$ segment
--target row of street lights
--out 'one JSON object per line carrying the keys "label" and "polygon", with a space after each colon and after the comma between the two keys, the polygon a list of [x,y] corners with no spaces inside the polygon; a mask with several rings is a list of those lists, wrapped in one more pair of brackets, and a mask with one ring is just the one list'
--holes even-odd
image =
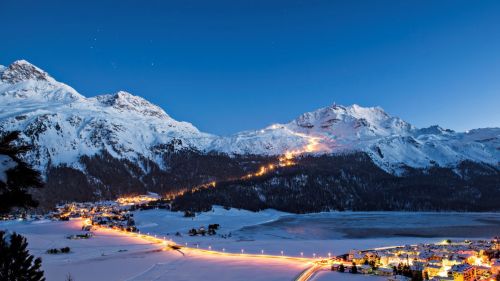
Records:
{"label": "row of street lights", "polygon": [[[264,249],[261,249],[260,252],[261,255],[264,255],[265,252]],[[331,252],[328,252],[327,254],[328,258],[331,258],[332,255]],[[284,252],[282,249],[280,252],[281,257],[282,256],[284,256]],[[240,251],[241,254],[244,254],[246,250],[242,249]],[[312,254],[313,258],[316,258],[317,256],[317,255],[318,254],[314,253]],[[208,250],[212,251],[212,247],[210,244],[208,247]],[[300,255],[303,259],[304,255],[304,252],[300,252]],[[197,243],[195,243],[197,249],[199,249],[199,244]],[[225,248],[224,248],[221,249],[225,254],[226,250]],[[186,242],[183,244],[187,247],[188,247],[188,243]],[[317,257],[319,258],[323,258],[320,256]]]}
{"label": "row of street lights", "polygon": [[[163,236],[164,243],[166,243],[169,241],[173,244],[173,240],[171,239],[167,240],[166,236]],[[261,255],[264,255],[265,252],[264,249],[261,249],[260,251]],[[314,259],[316,259],[318,254],[314,253],[312,255]],[[302,258],[304,258],[304,252],[300,252],[301,259]],[[328,258],[331,258],[332,255],[330,251],[328,254],[327,252]],[[212,251],[212,247],[210,244],[208,247],[209,252],[210,251]],[[243,249],[240,250],[241,254],[245,254],[245,250]],[[284,252],[282,249],[280,252],[281,256],[284,256]],[[142,234],[142,235],[152,237],[149,232],[146,235]],[[199,244],[197,243],[195,243],[196,248],[199,249]],[[188,242],[185,242],[184,244],[187,248],[188,246]],[[226,248],[222,248],[222,252],[226,252]],[[155,233],[154,238],[157,239],[158,239],[157,235]],[[141,237],[141,232],[139,230],[138,233]],[[320,255],[318,258],[322,258]]]}

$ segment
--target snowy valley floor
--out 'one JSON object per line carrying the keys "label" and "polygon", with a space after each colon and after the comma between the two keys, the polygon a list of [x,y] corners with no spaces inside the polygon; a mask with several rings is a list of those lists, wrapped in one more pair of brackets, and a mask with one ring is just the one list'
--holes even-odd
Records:
{"label": "snowy valley floor", "polygon": [[[267,254],[295,256],[316,257],[346,253],[351,249],[362,249],[386,246],[440,241],[446,238],[489,238],[495,233],[500,233],[500,214],[416,213],[326,213],[306,215],[292,215],[272,210],[255,213],[239,210],[226,210],[218,207],[212,212],[204,213],[193,218],[184,218],[182,214],[160,210],[135,212],[136,221],[142,232],[173,240],[182,245],[238,253],[259,253],[263,250]],[[162,246],[136,237],[132,237],[105,230],[96,230],[93,238],[86,240],[68,240],[67,235],[80,233],[81,221],[75,220],[67,222],[37,221],[33,222],[0,222],[0,228],[21,233],[28,238],[30,251],[37,256],[41,256],[48,281],[63,281],[69,273],[76,281],[97,280],[128,280],[132,281],[149,280],[292,280],[309,265],[303,262],[288,260],[206,255],[195,251],[162,251]],[[386,279],[381,277],[335,273],[324,271],[316,275],[312,280],[380,281]],[[192,237],[185,234],[190,228],[204,226],[214,223],[220,224],[221,228],[216,236]],[[70,254],[49,255],[45,253],[48,248],[59,248],[68,246],[72,249]],[[472,231],[464,232],[467,228]]]}

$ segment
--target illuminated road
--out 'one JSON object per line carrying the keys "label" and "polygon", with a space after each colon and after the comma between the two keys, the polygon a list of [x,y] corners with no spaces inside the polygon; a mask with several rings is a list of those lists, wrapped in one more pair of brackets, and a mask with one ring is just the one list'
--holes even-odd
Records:
{"label": "illuminated road", "polygon": [[261,259],[265,260],[274,259],[293,262],[300,262],[312,265],[298,275],[298,277],[294,280],[304,281],[308,280],[318,271],[330,264],[324,260],[314,260],[307,258],[282,255],[255,254],[245,253],[241,253],[223,252],[211,250],[188,247],[176,244],[175,242],[160,238],[156,236],[132,232],[122,231],[122,230],[103,227],[93,226],[98,228],[99,231],[108,232],[148,241],[157,244],[164,245],[163,249],[168,250],[172,249],[181,251],[181,253],[187,253],[191,252],[205,255],[209,255],[223,257],[242,258]]}
{"label": "illuminated road", "polygon": [[313,277],[317,271],[321,270],[326,266],[324,265],[319,263],[315,263],[309,268],[308,268],[301,273],[295,280],[296,281],[306,281]]}

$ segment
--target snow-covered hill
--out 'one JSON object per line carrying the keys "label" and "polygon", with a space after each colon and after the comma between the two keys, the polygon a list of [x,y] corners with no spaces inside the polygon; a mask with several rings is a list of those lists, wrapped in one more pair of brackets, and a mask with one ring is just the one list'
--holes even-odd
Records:
{"label": "snow-covered hill", "polygon": [[385,171],[397,172],[400,166],[425,167],[434,165],[453,166],[463,160],[488,163],[498,166],[500,159],[500,128],[478,129],[463,133],[443,129],[437,126],[419,129],[399,118],[390,116],[379,107],[367,108],[356,105],[346,107],[335,105],[304,114],[287,124],[275,124],[261,130],[243,132],[227,137],[221,137],[201,132],[191,124],[174,120],[164,110],[140,97],[124,92],[88,98],[83,96],[72,88],[55,80],[42,70],[21,59],[6,67],[0,66],[0,132],[22,130],[26,142],[33,144],[34,148],[26,157],[43,172],[47,167],[63,164],[81,170],[80,157],[84,155],[91,156],[106,151],[114,158],[131,160],[141,166],[140,159],[149,159],[164,168],[162,156],[166,149],[190,148],[204,153],[214,151],[235,155],[242,154],[279,155],[290,151],[312,153],[341,153],[355,151],[365,151]]}

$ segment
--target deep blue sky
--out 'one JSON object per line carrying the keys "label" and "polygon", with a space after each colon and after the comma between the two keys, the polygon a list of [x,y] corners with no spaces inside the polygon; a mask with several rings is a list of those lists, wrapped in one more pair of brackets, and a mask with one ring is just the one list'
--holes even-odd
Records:
{"label": "deep blue sky", "polygon": [[355,1],[238,0],[120,1],[50,1],[0,0],[0,64],[6,65],[17,59],[24,58],[44,69],[57,79],[70,85],[86,96],[125,90],[145,98],[161,106],[174,118],[191,122],[201,130],[221,134],[228,134],[247,129],[257,129],[275,122],[287,122],[302,113],[332,104],[359,104],[363,106],[379,106],[419,127],[437,124],[457,130],[500,125],[500,1],[445,1]]}

